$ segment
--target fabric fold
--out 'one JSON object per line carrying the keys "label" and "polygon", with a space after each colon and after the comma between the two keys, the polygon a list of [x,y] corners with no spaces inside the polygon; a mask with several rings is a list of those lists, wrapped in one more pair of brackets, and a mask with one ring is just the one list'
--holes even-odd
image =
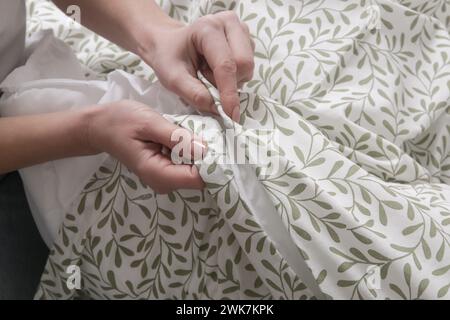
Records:
{"label": "fabric fold", "polygon": [[[449,147],[450,126],[449,91],[450,72],[448,14],[442,7],[420,0],[401,2],[383,0],[373,3],[350,0],[261,2],[203,1],[195,9],[188,0],[160,2],[175,18],[187,21],[228,8],[234,10],[248,25],[256,44],[255,75],[240,93],[241,115],[240,125],[233,124],[226,116],[213,117],[178,108],[178,99],[150,81],[155,76],[142,62],[83,30],[77,31],[81,39],[57,30],[57,35],[69,43],[82,63],[106,77],[83,88],[75,86],[75,96],[67,95],[78,82],[45,80],[18,86],[1,108],[19,114],[35,110],[25,97],[55,102],[54,108],[83,105],[89,88],[100,89],[93,102],[132,98],[160,109],[166,118],[196,133],[203,133],[210,147],[206,158],[198,165],[208,188],[203,191],[178,190],[167,195],[157,195],[121,164],[109,157],[86,175],[86,183],[65,200],[66,207],[60,212],[59,229],[36,297],[44,299],[80,298],[147,299],[250,299],[443,299],[449,297],[450,226]],[[67,267],[79,267],[83,283],[79,290],[69,290]],[[48,168],[40,167],[36,181],[50,185],[53,178],[42,175]],[[69,185],[66,178],[60,178],[58,192]],[[34,199],[47,203],[47,198],[36,191]],[[38,6],[52,17],[51,9],[45,3]],[[295,265],[304,260],[307,266],[303,269]],[[129,71],[109,73],[115,67]],[[243,152],[232,155],[237,148]]]}

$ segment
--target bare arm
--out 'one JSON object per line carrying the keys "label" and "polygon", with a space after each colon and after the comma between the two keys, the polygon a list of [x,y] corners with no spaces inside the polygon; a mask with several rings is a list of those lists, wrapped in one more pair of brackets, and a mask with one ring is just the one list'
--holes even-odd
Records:
{"label": "bare arm", "polygon": [[88,146],[86,138],[86,121],[89,116],[87,112],[64,112],[41,115],[6,118],[0,118],[0,173],[4,173],[46,161],[79,155],[87,155],[95,153]]}
{"label": "bare arm", "polygon": [[[80,6],[82,23],[89,28],[121,46],[141,56],[155,71],[162,83],[192,105],[203,111],[215,112],[213,101],[207,90],[196,77],[198,69],[219,89],[224,110],[237,121],[239,120],[239,98],[236,89],[252,78],[254,66],[253,57],[254,46],[247,26],[239,21],[238,17],[232,12],[225,12],[200,18],[191,25],[186,26],[170,18],[151,0],[54,0],[65,13],[68,6],[75,4]],[[163,192],[179,188],[202,188],[204,184],[193,166],[175,166],[159,152],[160,148],[177,128],[147,111],[148,121],[143,125],[141,117],[143,108],[130,108],[131,102],[117,104],[117,108],[107,112],[95,108],[97,116],[80,111],[15,118],[0,119],[0,173],[59,158],[107,152],[119,159],[152,187]],[[94,149],[86,137],[86,126],[94,128],[95,136],[101,137],[109,133],[108,139],[101,139]],[[130,112],[128,122],[116,118],[111,114],[115,111]],[[106,130],[110,125],[108,118],[116,124],[115,131]],[[130,134],[137,131],[144,136]],[[153,130],[142,131],[143,126]],[[93,126],[96,121],[103,124]]]}
{"label": "bare arm", "polygon": [[150,0],[94,0],[52,0],[64,13],[69,6],[76,4],[81,10],[81,23],[88,28],[99,34],[122,47],[137,54],[143,50],[142,46],[151,46],[149,42],[154,37],[148,37],[148,34],[153,31],[153,27],[158,26],[162,27],[176,23],[166,15],[154,1]]}
{"label": "bare arm", "polygon": [[81,110],[22,117],[0,118],[0,174],[52,160],[76,156],[93,155],[102,152],[107,152],[120,161],[136,174],[148,185],[153,188],[156,192],[165,193],[178,189],[202,189],[204,184],[195,166],[189,165],[174,165],[169,157],[161,152],[163,146],[171,149],[179,142],[172,140],[173,133],[177,130],[183,130],[183,136],[187,139],[181,142],[192,144],[190,149],[196,152],[199,157],[203,156],[207,147],[201,147],[202,142],[199,138],[195,138],[190,132],[171,123],[147,106],[133,101],[120,101],[104,106],[94,106]]}

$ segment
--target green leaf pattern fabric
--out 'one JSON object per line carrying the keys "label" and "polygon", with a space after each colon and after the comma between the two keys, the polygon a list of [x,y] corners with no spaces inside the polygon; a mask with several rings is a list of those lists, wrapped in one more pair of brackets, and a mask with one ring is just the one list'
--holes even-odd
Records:
{"label": "green leaf pattern fabric", "polygon": [[[256,66],[254,78],[241,91],[241,122],[233,125],[226,116],[215,118],[197,115],[172,116],[171,120],[196,132],[217,133],[205,137],[209,147],[207,158],[197,165],[208,187],[203,191],[180,191],[158,196],[112,157],[96,171],[67,214],[45,269],[36,297],[42,299],[90,298],[101,299],[215,299],[224,298],[247,299],[449,299],[450,295],[450,110],[450,46],[448,1],[402,0],[313,0],[213,1],[159,0],[161,5],[172,17],[188,22],[201,16],[228,9],[235,10],[249,26],[256,45]],[[101,77],[112,69],[119,68],[154,81],[153,72],[138,59],[83,29],[67,29],[51,4],[28,0],[29,33],[51,26],[59,37],[71,46],[93,75]],[[319,295],[292,267],[261,221],[265,212],[256,212],[238,176],[244,172],[253,174],[292,241],[309,268],[319,290]],[[267,164],[241,165],[224,164],[215,159],[213,151],[222,149],[220,136],[228,129],[266,151],[270,159]],[[68,290],[66,267],[77,264],[82,270],[82,290]],[[279,143],[265,144],[247,132],[278,132]],[[375,289],[371,284],[374,269],[379,271],[379,284]],[[378,25],[372,25],[372,12],[379,12]],[[217,90],[208,86],[220,108]],[[269,171],[276,161],[280,170]]]}

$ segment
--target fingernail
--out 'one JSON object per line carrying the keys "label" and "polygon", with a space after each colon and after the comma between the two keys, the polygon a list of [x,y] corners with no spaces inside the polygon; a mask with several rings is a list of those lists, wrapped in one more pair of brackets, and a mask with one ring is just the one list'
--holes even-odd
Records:
{"label": "fingernail", "polygon": [[195,139],[192,141],[193,147],[192,153],[193,152],[192,156],[194,160],[195,161],[202,160],[206,155],[207,151],[207,147],[206,142],[204,142],[200,140],[195,140]]}
{"label": "fingernail", "polygon": [[233,110],[232,115],[233,122],[234,121],[238,123],[240,122],[240,106],[236,106]]}

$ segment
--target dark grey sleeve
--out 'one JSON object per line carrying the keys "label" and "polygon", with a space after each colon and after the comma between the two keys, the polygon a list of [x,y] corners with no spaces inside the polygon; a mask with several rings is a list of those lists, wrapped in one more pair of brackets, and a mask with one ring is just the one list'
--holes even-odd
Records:
{"label": "dark grey sleeve", "polygon": [[37,288],[48,254],[48,250],[41,238],[36,227],[31,213],[28,207],[21,180],[18,173],[16,172],[4,176],[0,184],[0,300],[9,299],[32,299]]}

